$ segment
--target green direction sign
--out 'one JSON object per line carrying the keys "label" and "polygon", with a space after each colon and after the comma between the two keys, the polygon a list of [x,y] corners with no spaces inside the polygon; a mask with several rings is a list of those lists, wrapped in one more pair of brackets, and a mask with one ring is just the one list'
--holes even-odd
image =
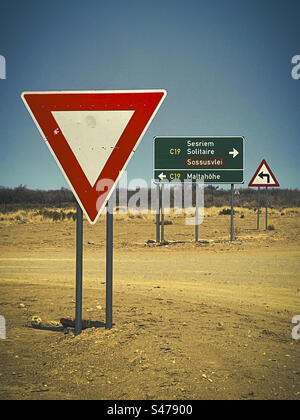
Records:
{"label": "green direction sign", "polygon": [[225,183],[227,184],[244,183],[244,137],[219,137],[204,136],[200,137],[154,137],[154,179],[158,181],[168,181],[170,182],[203,180],[206,184],[218,184]]}

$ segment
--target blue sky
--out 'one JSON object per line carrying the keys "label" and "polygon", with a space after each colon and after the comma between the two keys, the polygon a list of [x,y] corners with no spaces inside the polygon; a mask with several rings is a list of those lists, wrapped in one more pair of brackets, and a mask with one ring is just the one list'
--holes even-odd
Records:
{"label": "blue sky", "polygon": [[0,3],[0,54],[5,56],[7,65],[7,80],[0,80],[0,138],[1,150],[0,185],[13,187],[23,183],[31,188],[52,189],[67,185],[20,98],[21,91],[40,90],[68,90],[143,89],[160,88],[168,90],[168,95],[148,130],[128,167],[128,178],[144,178],[149,182],[152,177],[152,148],[154,136],[243,135],[246,139],[246,166],[245,179],[247,184],[261,160],[266,159],[283,187],[299,189],[300,125],[300,81],[291,78],[292,56],[300,54],[300,2],[292,0],[275,2],[267,0],[255,1],[234,0],[134,1],[71,0],[59,1],[13,0]]}

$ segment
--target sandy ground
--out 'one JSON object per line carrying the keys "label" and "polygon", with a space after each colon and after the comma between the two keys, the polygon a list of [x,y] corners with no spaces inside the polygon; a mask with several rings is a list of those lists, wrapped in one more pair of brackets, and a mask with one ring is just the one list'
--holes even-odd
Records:
{"label": "sandy ground", "polygon": [[[300,399],[300,341],[293,340],[291,319],[300,312],[300,209],[272,210],[269,220],[275,230],[256,230],[256,214],[253,210],[239,209],[235,218],[237,238],[233,244],[229,242],[230,216],[219,216],[220,209],[208,209],[199,231],[201,243],[195,245],[193,227],[186,226],[183,216],[166,216],[173,224],[165,226],[165,238],[169,243],[161,247],[146,241],[155,238],[154,216],[116,216],[114,228],[114,328],[106,331],[103,325],[105,321],[105,220],[103,216],[95,227],[84,221],[84,290],[83,317],[98,322],[98,328],[85,329],[81,336],[75,337],[73,331],[64,330],[57,324],[62,317],[74,317],[75,281],[75,223],[70,221],[53,222],[24,212],[17,218],[5,216],[0,220],[0,314],[6,318],[7,338],[0,341],[0,399],[140,399],[144,400],[167,399]],[[41,329],[32,328],[31,320],[35,315],[42,320]]]}

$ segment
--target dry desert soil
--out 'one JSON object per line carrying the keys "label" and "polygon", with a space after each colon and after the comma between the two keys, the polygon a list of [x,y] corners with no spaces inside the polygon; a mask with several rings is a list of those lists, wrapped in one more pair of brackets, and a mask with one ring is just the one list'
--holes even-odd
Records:
{"label": "dry desert soil", "polygon": [[300,313],[300,209],[271,209],[269,217],[270,230],[265,231],[262,217],[260,231],[256,230],[256,214],[254,210],[238,208],[235,216],[236,240],[231,244],[229,240],[230,215],[219,215],[220,208],[205,209],[204,223],[199,227],[200,242],[195,245],[193,227],[186,225],[184,215],[170,215],[165,218],[171,224],[165,225],[165,245],[146,242],[155,239],[154,215],[114,215],[114,282],[113,329],[105,330],[105,215],[93,227],[84,220],[84,239],[83,318],[95,322],[78,337],[73,330],[61,328],[60,318],[75,316],[75,224],[72,220],[56,221],[45,219],[35,211],[25,211],[3,216],[0,220],[0,313],[6,320],[6,339],[0,339],[0,399],[80,399],[125,400],[279,399],[300,400],[300,340],[292,339],[292,318]]}

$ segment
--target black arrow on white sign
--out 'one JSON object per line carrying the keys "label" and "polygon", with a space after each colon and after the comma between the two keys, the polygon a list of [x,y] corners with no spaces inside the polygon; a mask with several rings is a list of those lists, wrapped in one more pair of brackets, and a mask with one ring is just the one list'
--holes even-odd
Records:
{"label": "black arrow on white sign", "polygon": [[267,182],[269,185],[270,181],[270,174],[266,173],[265,173],[262,171],[258,176],[262,179],[267,178]]}

